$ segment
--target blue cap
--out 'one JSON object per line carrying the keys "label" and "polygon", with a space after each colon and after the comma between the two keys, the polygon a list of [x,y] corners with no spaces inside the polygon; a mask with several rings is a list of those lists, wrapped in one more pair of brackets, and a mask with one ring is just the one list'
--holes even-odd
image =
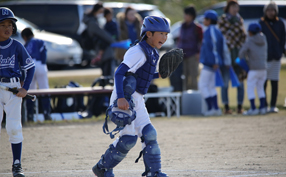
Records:
{"label": "blue cap", "polygon": [[4,7],[0,7],[0,22],[8,19],[13,20],[11,21],[16,22],[17,20],[14,15],[12,11],[9,9]]}
{"label": "blue cap", "polygon": [[141,28],[141,31],[140,36],[142,37],[147,31],[151,31],[164,32],[170,33],[170,26],[168,22],[164,17],[152,16],[148,16],[144,18],[143,24]]}
{"label": "blue cap", "polygon": [[204,14],[204,18],[207,18],[212,20],[217,21],[217,15],[216,11],[212,10],[207,10]]}
{"label": "blue cap", "polygon": [[248,31],[255,33],[257,33],[261,31],[262,29],[261,30],[261,25],[258,23],[251,23],[248,27]]}

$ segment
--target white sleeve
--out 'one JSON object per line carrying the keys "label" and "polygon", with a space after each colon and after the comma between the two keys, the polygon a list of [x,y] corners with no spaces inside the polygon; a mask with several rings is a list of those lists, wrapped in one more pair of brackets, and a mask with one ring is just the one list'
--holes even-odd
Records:
{"label": "white sleeve", "polygon": [[128,50],[127,51],[124,56],[123,61],[122,63],[126,64],[130,69],[127,71],[130,72],[135,73],[137,70],[139,68],[145,63],[146,59],[145,53],[144,52],[139,45],[135,45],[137,46],[132,47]]}

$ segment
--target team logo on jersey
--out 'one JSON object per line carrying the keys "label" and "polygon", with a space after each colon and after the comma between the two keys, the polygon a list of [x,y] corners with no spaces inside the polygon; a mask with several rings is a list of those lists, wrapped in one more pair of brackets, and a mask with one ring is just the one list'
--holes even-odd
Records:
{"label": "team logo on jersey", "polygon": [[9,15],[9,11],[5,9],[2,9],[2,15]]}
{"label": "team logo on jersey", "polygon": [[0,55],[0,69],[9,68],[14,68],[15,62],[15,55],[11,56],[12,57],[3,58],[3,55]]}
{"label": "team logo on jersey", "polygon": [[157,62],[156,61],[156,59],[153,59],[153,63]]}
{"label": "team logo on jersey", "polygon": [[30,58],[27,58],[26,60],[26,64],[29,64],[33,62],[34,61]]}

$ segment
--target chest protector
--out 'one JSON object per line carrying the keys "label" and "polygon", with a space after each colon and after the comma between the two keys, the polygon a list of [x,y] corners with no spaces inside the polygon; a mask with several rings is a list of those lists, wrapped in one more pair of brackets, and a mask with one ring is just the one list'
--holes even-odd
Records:
{"label": "chest protector", "polygon": [[155,74],[157,64],[159,57],[159,55],[157,51],[152,47],[148,44],[147,44],[145,40],[139,43],[140,46],[143,50],[146,56],[146,61],[135,73],[137,76],[137,80],[136,91],[142,94],[146,94],[153,78],[154,72]]}

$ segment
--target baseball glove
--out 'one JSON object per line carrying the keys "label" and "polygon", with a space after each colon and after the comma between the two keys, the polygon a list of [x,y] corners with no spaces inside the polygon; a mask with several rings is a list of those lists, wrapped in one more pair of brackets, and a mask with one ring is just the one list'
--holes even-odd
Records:
{"label": "baseball glove", "polygon": [[176,69],[183,60],[183,55],[184,57],[183,51],[182,49],[176,48],[177,49],[172,49],[164,54],[161,58],[159,62],[159,73],[163,79],[170,76]]}

